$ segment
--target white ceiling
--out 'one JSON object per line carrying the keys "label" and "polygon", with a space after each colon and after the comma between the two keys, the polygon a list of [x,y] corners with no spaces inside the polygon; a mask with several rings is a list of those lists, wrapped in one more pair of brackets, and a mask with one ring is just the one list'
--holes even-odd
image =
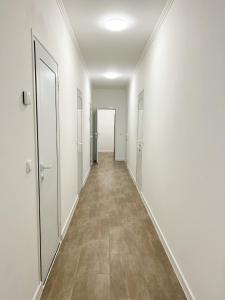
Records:
{"label": "white ceiling", "polygon": [[[100,86],[122,85],[127,83],[146,43],[166,3],[166,0],[63,0],[64,5],[74,30],[87,65],[93,84]],[[108,16],[124,16],[129,18],[133,25],[127,30],[119,32],[113,32],[105,30],[101,25],[102,19]],[[112,70],[122,74],[119,78],[115,80],[104,79],[103,73]]]}

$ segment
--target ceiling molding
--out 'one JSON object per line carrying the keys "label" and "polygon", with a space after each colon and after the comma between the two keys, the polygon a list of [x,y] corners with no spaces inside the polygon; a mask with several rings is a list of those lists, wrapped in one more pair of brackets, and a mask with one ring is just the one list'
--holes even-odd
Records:
{"label": "ceiling molding", "polygon": [[62,0],[56,0],[56,2],[58,6],[62,16],[67,28],[70,35],[72,39],[80,57],[83,65],[85,68],[86,73],[89,75],[89,74],[86,62],[83,55],[77,38],[71,23],[69,18]]}
{"label": "ceiling molding", "polygon": [[168,14],[171,9],[172,5],[175,0],[167,0],[167,2],[156,24],[149,38],[146,43],[138,61],[135,67],[135,69],[133,73],[133,75],[136,73],[138,68],[142,62],[151,46],[151,45],[155,39],[157,34],[164,23]]}

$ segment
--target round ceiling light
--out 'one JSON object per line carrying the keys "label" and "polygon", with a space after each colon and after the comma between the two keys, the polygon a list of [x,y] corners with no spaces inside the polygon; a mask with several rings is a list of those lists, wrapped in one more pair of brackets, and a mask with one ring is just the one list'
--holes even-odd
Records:
{"label": "round ceiling light", "polygon": [[129,26],[129,22],[126,20],[122,18],[116,17],[115,18],[111,18],[105,21],[105,28],[110,31],[114,31],[116,32],[126,30]]}
{"label": "round ceiling light", "polygon": [[115,72],[108,72],[104,74],[104,77],[108,79],[115,79],[119,77],[119,74]]}

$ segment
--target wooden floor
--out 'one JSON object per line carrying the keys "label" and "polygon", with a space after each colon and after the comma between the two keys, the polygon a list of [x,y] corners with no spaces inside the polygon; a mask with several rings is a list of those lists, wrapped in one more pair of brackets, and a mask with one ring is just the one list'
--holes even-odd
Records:
{"label": "wooden floor", "polygon": [[181,300],[186,299],[175,275],[134,185],[123,162],[114,162],[111,154],[103,153],[100,157],[99,165],[93,167],[87,182],[81,193],[79,202],[66,236],[63,242],[42,296],[41,300],[129,300]]}

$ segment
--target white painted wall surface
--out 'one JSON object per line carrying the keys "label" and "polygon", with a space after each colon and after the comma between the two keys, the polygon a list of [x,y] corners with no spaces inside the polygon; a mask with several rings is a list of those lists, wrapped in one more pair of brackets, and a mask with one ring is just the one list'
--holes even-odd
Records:
{"label": "white painted wall surface", "polygon": [[98,135],[99,133],[98,140],[98,151],[101,152],[114,152],[114,127],[115,111],[113,110],[98,110]]}
{"label": "white painted wall surface", "polygon": [[[0,259],[0,299],[11,300],[31,300],[39,284],[38,257],[37,208],[35,169],[35,146],[34,123],[34,99],[31,105],[25,108],[22,104],[22,91],[27,90],[33,93],[32,47],[31,39],[31,27],[34,33],[58,62],[60,83],[59,94],[60,118],[61,154],[60,164],[61,168],[61,181],[62,215],[61,222],[63,227],[77,195],[76,151],[76,100],[77,86],[83,91],[84,105],[84,169],[87,174],[89,167],[89,108],[90,96],[89,81],[83,63],[71,37],[55,0],[23,0],[19,1],[10,0],[1,2],[0,17],[0,34],[1,38],[0,57],[0,134],[1,138],[0,145],[0,232],[2,243]],[[25,173],[25,161],[31,158],[33,169],[29,175]]]}
{"label": "white painted wall surface", "polygon": [[95,112],[97,108],[109,108],[116,109],[116,117],[115,140],[115,160],[122,161],[126,159],[126,141],[127,119],[127,93],[126,89],[120,88],[103,88],[105,89],[98,88],[94,88],[92,93],[93,109]]}
{"label": "white painted wall surface", "polygon": [[143,167],[143,193],[168,243],[176,260],[194,295],[196,300],[223,300],[225,293],[225,237],[224,233],[225,225],[225,76],[225,2],[220,0],[175,0],[162,26],[156,34],[150,47],[146,52],[131,82],[129,93],[128,142],[128,165],[134,175],[136,168],[136,149],[137,95],[141,90],[145,89],[144,134]]}

